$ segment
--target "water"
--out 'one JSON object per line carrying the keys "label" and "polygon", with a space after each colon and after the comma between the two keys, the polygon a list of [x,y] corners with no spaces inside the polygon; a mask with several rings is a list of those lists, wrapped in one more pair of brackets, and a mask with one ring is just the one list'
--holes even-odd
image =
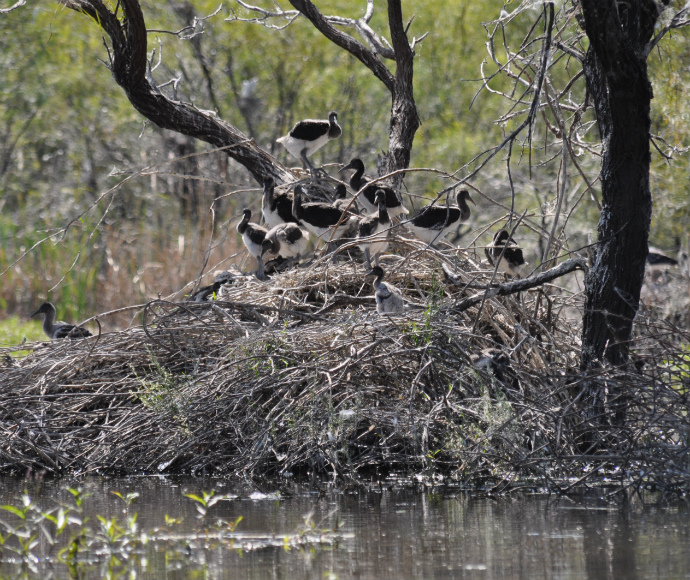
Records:
{"label": "water", "polygon": [[[56,561],[57,547],[51,553],[45,539],[31,551],[37,559],[24,566],[6,549],[0,568],[0,578],[129,578],[167,580],[192,578],[363,579],[602,579],[621,580],[690,578],[690,520],[687,508],[637,508],[629,510],[537,496],[495,500],[448,493],[425,493],[399,489],[321,494],[296,488],[278,494],[211,480],[174,481],[148,478],[98,479],[29,485],[29,496],[44,508],[72,499],[64,487],[81,485],[91,496],[83,502],[93,530],[100,527],[97,515],[114,518],[124,529],[127,515],[125,503],[111,492],[141,493],[129,508],[130,516],[137,511],[137,533],[158,529],[146,545],[124,542],[124,548],[113,543],[110,554],[92,531],[88,537],[94,540],[90,554],[80,553],[76,570]],[[182,494],[213,491],[230,496],[210,508],[202,521],[194,502]],[[0,478],[0,503],[19,505],[24,483]],[[218,518],[231,523],[243,517],[234,534],[223,524],[220,537],[215,529]],[[182,522],[165,524],[165,514]],[[13,516],[3,511],[0,518],[8,522]]]}

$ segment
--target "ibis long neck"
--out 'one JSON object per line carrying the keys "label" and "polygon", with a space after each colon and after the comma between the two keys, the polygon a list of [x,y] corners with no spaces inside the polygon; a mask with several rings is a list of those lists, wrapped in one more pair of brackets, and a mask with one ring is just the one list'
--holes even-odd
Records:
{"label": "ibis long neck", "polygon": [[388,211],[385,205],[385,201],[379,200],[378,209],[378,220],[380,224],[385,224],[389,223],[389,216]]}
{"label": "ibis long neck", "polygon": [[294,192],[293,199],[292,212],[295,218],[300,219],[303,217],[303,212],[301,196],[301,192],[296,188]]}
{"label": "ibis long neck", "polygon": [[355,190],[358,191],[369,181],[365,178],[363,178],[364,169],[363,165],[356,168],[355,173],[351,176],[350,183],[351,187]]}
{"label": "ibis long neck", "polygon": [[45,317],[42,324],[42,327],[44,331],[48,336],[52,337],[56,315],[56,310],[52,308],[45,311]]}
{"label": "ibis long neck", "polygon": [[247,228],[249,219],[250,218],[244,217],[243,218],[237,227],[237,231],[242,235],[244,234]]}
{"label": "ibis long neck", "polygon": [[264,193],[265,197],[265,204],[269,209],[273,210],[274,208],[274,188],[272,185],[271,187],[267,187]]}
{"label": "ibis long neck", "polygon": [[377,275],[373,282],[373,286],[375,290],[379,290],[378,289],[382,281],[384,276],[383,274],[378,274],[380,275]]}

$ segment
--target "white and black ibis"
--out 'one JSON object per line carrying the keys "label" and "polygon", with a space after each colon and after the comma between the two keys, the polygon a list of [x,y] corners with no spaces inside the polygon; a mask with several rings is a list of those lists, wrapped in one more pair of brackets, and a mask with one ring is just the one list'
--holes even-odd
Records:
{"label": "white and black ibis", "polygon": [[275,182],[273,178],[269,177],[264,180],[263,188],[262,207],[262,213],[265,221],[270,229],[284,223],[296,223],[299,221],[292,215],[292,195],[288,193],[275,194]]}
{"label": "white and black ibis", "polygon": [[464,189],[458,193],[456,205],[450,205],[450,193],[446,199],[446,207],[430,205],[423,208],[412,217],[406,225],[412,230],[416,237],[428,244],[433,244],[441,240],[460,223],[467,221],[470,217],[471,211],[467,201],[473,202],[468,191]]}
{"label": "white and black ibis", "polygon": [[277,142],[282,144],[288,151],[292,155],[303,162],[304,168],[308,168],[314,173],[315,169],[308,157],[326,144],[329,140],[339,138],[343,132],[337,121],[337,112],[331,111],[328,116],[328,120],[317,120],[309,119],[300,121],[294,125],[287,135],[279,138]]}
{"label": "white and black ibis", "polygon": [[371,255],[373,255],[377,266],[379,256],[388,246],[388,235],[390,228],[390,220],[385,201],[385,192],[380,188],[376,194],[375,200],[377,204],[377,212],[368,216],[359,218],[357,236],[358,247],[364,252],[368,267],[371,268]]}
{"label": "white and black ibis", "polygon": [[56,308],[51,302],[45,302],[30,316],[33,317],[39,314],[45,314],[42,326],[43,330],[50,339],[60,339],[68,337],[74,339],[90,337],[92,333],[85,329],[71,324],[59,321],[55,322],[56,314]]}
{"label": "white and black ibis", "polygon": [[505,273],[514,274],[518,274],[525,264],[522,248],[516,243],[507,230],[501,229],[494,234],[492,242],[485,249],[485,254],[490,264],[495,267],[498,261],[497,269]]}
{"label": "white and black ibis", "polygon": [[281,224],[269,230],[262,244],[262,257],[268,259],[274,259],[278,257],[291,261],[299,261],[300,257],[305,253],[309,235],[294,223],[287,223]]}
{"label": "white and black ibis", "polygon": [[398,314],[403,312],[404,304],[401,291],[389,283],[382,282],[386,272],[379,266],[375,266],[364,278],[374,277],[372,284],[375,291],[375,298],[377,306],[377,312],[380,314]]}
{"label": "white and black ibis", "polygon": [[234,274],[226,270],[215,275],[214,282],[211,284],[203,287],[198,290],[188,298],[188,301],[193,302],[204,302],[218,293],[221,287],[225,284],[230,284],[234,282],[236,278]]}
{"label": "white and black ibis", "polygon": [[250,254],[256,258],[258,266],[256,274],[260,280],[264,280],[265,276],[262,258],[262,244],[267,233],[267,229],[255,223],[250,222],[252,214],[251,209],[243,209],[243,218],[237,226],[237,231],[241,234],[243,242]]}
{"label": "white and black ibis", "polygon": [[377,211],[377,205],[375,200],[376,192],[380,189],[385,192],[385,203],[391,217],[395,217],[399,215],[405,215],[409,213],[402,203],[402,201],[393,188],[376,184],[369,184],[369,180],[363,176],[365,169],[362,159],[356,158],[340,170],[340,172],[350,169],[355,171],[350,179],[350,186],[356,192],[361,192],[357,198],[366,212],[371,213]]}
{"label": "white and black ibis", "polygon": [[302,185],[297,185],[294,190],[293,203],[293,215],[300,220],[306,229],[317,237],[323,239],[325,242],[338,240],[346,235],[350,225],[350,220],[355,220],[357,217],[345,217],[336,230],[334,226],[339,223],[344,212],[334,205],[323,202],[316,202],[302,203],[302,195],[306,194]]}

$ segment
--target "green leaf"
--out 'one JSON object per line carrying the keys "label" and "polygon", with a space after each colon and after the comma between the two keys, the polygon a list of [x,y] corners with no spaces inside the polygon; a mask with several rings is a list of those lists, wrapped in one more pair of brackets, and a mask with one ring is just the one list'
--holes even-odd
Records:
{"label": "green leaf", "polygon": [[21,510],[11,505],[2,505],[4,506],[0,506],[0,509],[3,509],[12,513],[16,515],[22,519],[25,519],[26,517],[25,513]]}

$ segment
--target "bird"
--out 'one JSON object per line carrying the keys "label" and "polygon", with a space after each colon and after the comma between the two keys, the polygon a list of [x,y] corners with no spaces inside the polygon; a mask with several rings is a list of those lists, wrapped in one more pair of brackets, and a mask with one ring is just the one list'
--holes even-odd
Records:
{"label": "bird", "polygon": [[340,225],[335,230],[334,228],[340,221],[344,214],[342,210],[331,204],[323,202],[318,202],[302,203],[302,196],[305,192],[303,185],[297,185],[294,191],[292,212],[294,216],[301,221],[305,228],[317,237],[323,239],[327,242],[337,240],[341,238],[346,234],[350,225],[350,220],[356,220],[356,216],[345,217]]}
{"label": "bird", "polygon": [[386,196],[385,201],[386,207],[391,217],[395,217],[399,215],[406,215],[410,212],[404,207],[400,198],[393,188],[383,186],[376,184],[368,184],[369,180],[363,176],[365,168],[362,160],[358,158],[353,158],[350,163],[341,169],[340,172],[350,169],[356,170],[350,179],[350,185],[353,190],[362,193],[356,197],[368,214],[377,211],[377,205],[375,201],[376,192],[380,189],[384,191]]}
{"label": "bird", "polygon": [[203,302],[207,301],[208,297],[217,294],[222,285],[231,283],[235,281],[235,276],[230,272],[228,270],[217,273],[212,284],[202,287],[188,298],[187,301],[192,302]]}
{"label": "bird", "polygon": [[31,318],[41,313],[45,315],[42,325],[43,330],[50,339],[60,339],[68,337],[74,339],[90,337],[92,333],[85,329],[74,325],[59,321],[55,322],[56,314],[56,308],[51,302],[44,302],[31,316]]}
{"label": "bird", "polygon": [[271,260],[278,257],[289,260],[298,261],[307,248],[308,234],[293,223],[281,224],[269,230],[262,244],[262,259],[267,253]]}
{"label": "bird", "polygon": [[375,291],[375,298],[377,306],[377,312],[380,314],[398,314],[403,312],[404,306],[402,295],[399,289],[389,283],[381,282],[386,274],[380,266],[375,266],[370,272],[366,274],[365,278],[375,277],[372,283]]}
{"label": "bird", "polygon": [[339,138],[343,132],[337,121],[337,111],[331,111],[328,116],[328,120],[317,120],[309,119],[300,121],[294,125],[287,135],[277,139],[277,142],[283,145],[291,155],[303,162],[304,169],[308,167],[314,174],[315,169],[308,157],[326,144],[329,140]]}
{"label": "bird", "polygon": [[244,244],[252,256],[256,258],[258,266],[256,276],[261,280],[265,279],[263,263],[261,255],[262,251],[262,245],[267,233],[267,229],[254,223],[249,223],[252,213],[250,209],[245,208],[243,211],[243,218],[237,226],[237,230],[241,235]]}
{"label": "bird", "polygon": [[299,223],[292,213],[292,195],[288,193],[283,193],[275,194],[275,182],[273,178],[269,177],[263,181],[262,214],[269,229],[285,223]]}
{"label": "bird", "polygon": [[335,195],[335,200],[333,203],[333,205],[342,211],[350,207],[350,211],[354,209],[354,204],[350,204],[352,200],[347,199],[347,190],[345,184],[340,183],[336,186]]}
{"label": "bird", "polygon": [[464,189],[458,193],[456,205],[450,206],[450,194],[446,198],[446,206],[429,205],[423,208],[412,217],[407,224],[417,238],[428,244],[432,244],[443,239],[456,225],[469,219],[471,211],[467,201],[473,202],[468,191]]}
{"label": "bird", "polygon": [[673,266],[678,265],[678,260],[675,259],[669,256],[657,248],[649,247],[648,256],[647,254],[646,262],[648,266],[664,267],[665,266]]}
{"label": "bird", "polygon": [[390,221],[385,202],[385,193],[382,189],[378,189],[375,199],[378,208],[377,212],[365,217],[359,218],[357,235],[358,245],[359,249],[364,252],[368,267],[372,268],[370,256],[374,254],[376,264],[378,265],[378,257],[388,246],[388,234],[390,226]]}
{"label": "bird", "polygon": [[509,274],[518,274],[521,269],[526,263],[524,259],[522,250],[520,247],[505,229],[501,229],[494,234],[492,242],[485,249],[485,254],[490,264],[495,267],[498,261],[497,269]]}

